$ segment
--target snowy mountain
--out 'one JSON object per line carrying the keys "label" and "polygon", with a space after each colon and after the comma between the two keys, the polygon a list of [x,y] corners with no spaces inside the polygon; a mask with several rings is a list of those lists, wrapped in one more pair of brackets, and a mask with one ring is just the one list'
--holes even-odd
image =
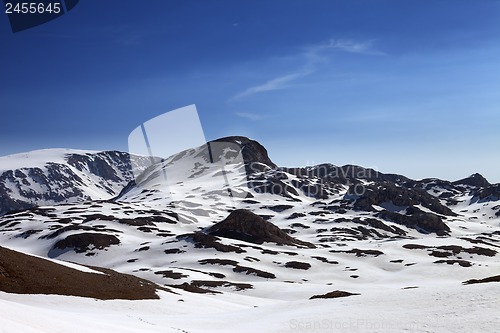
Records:
{"label": "snowy mountain", "polygon": [[135,156],[115,151],[100,152],[63,149],[49,149],[0,157],[0,215],[13,211],[26,209],[37,206],[64,203],[73,203],[91,200],[105,200],[115,196],[133,179],[132,168],[142,170],[149,165],[150,158]]}
{"label": "snowy mountain", "polygon": [[140,277],[175,290],[185,302],[195,306],[216,300],[245,308],[276,306],[285,302],[303,302],[310,299],[348,296],[374,301],[383,292],[395,299],[429,294],[430,290],[441,288],[449,294],[460,293],[467,288],[462,281],[500,275],[500,185],[490,183],[478,174],[453,182],[436,179],[413,180],[400,175],[386,174],[359,166],[324,164],[311,167],[284,168],[274,164],[262,144],[244,137],[228,137],[180,153],[147,167],[148,160],[136,163],[142,172],[134,179],[133,165],[127,164],[127,154],[115,152],[79,152],[41,151],[2,159],[2,212],[15,209],[14,202],[31,208],[5,214],[0,219],[0,242],[3,246],[39,256],[106,268]]}

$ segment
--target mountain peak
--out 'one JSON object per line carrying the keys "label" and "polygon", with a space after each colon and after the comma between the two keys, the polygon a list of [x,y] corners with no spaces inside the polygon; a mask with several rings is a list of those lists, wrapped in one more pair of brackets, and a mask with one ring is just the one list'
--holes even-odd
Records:
{"label": "mountain peak", "polygon": [[261,244],[265,242],[272,242],[280,244],[303,247],[316,247],[309,243],[301,241],[290,236],[278,227],[270,222],[264,220],[262,217],[255,214],[248,210],[242,209],[238,209],[231,212],[227,218],[220,222],[212,226],[208,230],[209,234],[221,237],[241,240],[257,244]]}
{"label": "mountain peak", "polygon": [[236,144],[240,146],[242,150],[242,155],[245,163],[261,163],[266,165],[272,168],[277,168],[277,165],[269,158],[267,150],[258,142],[249,138],[241,136],[230,136],[218,139],[217,139],[210,142],[218,142],[216,143],[226,142]]}
{"label": "mountain peak", "polygon": [[478,173],[475,173],[470,176],[466,178],[453,182],[455,184],[467,185],[471,186],[480,187],[487,187],[491,185],[482,175]]}

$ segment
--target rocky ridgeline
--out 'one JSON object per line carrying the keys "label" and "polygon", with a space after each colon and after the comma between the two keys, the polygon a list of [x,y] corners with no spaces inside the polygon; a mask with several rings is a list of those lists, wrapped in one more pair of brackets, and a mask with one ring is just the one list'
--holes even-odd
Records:
{"label": "rocky ridgeline", "polygon": [[[105,151],[93,153],[65,153],[63,158],[64,162],[53,162],[49,160],[36,166],[28,166],[12,170],[7,170],[0,173],[0,215],[15,211],[19,211],[39,206],[66,203],[74,203],[92,200],[104,200],[114,197],[134,178],[133,167],[142,171],[149,163],[149,158],[139,157],[116,151]],[[27,159],[28,165],[31,160]]]}
{"label": "rocky ridgeline", "polygon": [[[376,217],[424,232],[446,235],[450,232],[445,220],[456,215],[451,208],[461,202],[459,198],[465,195],[473,195],[472,201],[494,201],[500,199],[500,184],[492,185],[485,178],[478,174],[453,182],[436,179],[413,180],[401,175],[385,174],[375,170],[352,165],[338,166],[330,164],[323,164],[311,167],[293,168],[279,167],[269,158],[267,150],[259,143],[248,138],[235,136],[212,141],[211,159],[227,153],[224,149],[224,143],[233,149],[237,147],[243,158],[247,175],[248,198],[252,197],[252,193],[267,193],[281,197],[285,200],[300,202],[305,198],[314,198],[327,204],[327,210],[340,213],[350,210],[375,213]],[[122,196],[136,187],[133,171],[142,170],[151,163],[149,159],[136,157],[132,164],[130,154],[111,151],[85,154],[69,153],[65,155],[65,163],[54,163],[49,161],[41,166],[22,168],[4,171],[0,176],[0,214],[28,209],[41,205],[84,202],[90,200],[107,200],[118,195]],[[156,177],[155,173],[147,174],[155,168],[149,168],[139,177],[149,179]],[[182,152],[170,160],[175,161],[183,159],[187,152]],[[343,193],[342,198],[329,202],[329,199]],[[206,152],[206,148],[201,148],[199,154]],[[500,216],[500,209],[497,208],[496,216]],[[219,151],[215,151],[213,147],[218,147]]]}

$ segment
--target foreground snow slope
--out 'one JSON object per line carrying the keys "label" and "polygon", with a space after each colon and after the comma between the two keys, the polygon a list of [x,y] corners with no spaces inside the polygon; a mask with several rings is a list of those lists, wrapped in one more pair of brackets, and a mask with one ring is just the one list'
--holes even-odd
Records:
{"label": "foreground snow slope", "polygon": [[429,283],[425,287],[405,290],[394,288],[380,290],[372,287],[371,293],[363,289],[361,295],[337,299],[326,299],[285,302],[263,302],[258,299],[233,299],[229,297],[201,296],[194,294],[173,297],[168,293],[161,294],[161,300],[143,301],[101,301],[72,297],[40,295],[16,295],[0,293],[0,320],[2,324],[0,331],[7,333],[22,332],[100,332],[104,331],[125,332],[269,332],[448,332],[496,332],[500,324],[500,315],[498,311],[500,290],[500,284],[462,286],[436,283]]}

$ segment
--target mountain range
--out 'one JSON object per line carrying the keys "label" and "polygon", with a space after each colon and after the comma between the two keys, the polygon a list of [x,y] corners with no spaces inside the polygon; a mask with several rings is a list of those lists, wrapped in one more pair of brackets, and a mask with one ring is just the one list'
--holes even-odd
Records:
{"label": "mountain range", "polygon": [[[165,159],[137,156],[115,151],[43,150],[0,158],[0,243],[3,247],[56,262],[71,262],[86,266],[110,269],[119,274],[133,275],[177,295],[187,302],[196,303],[199,297],[215,297],[228,303],[264,306],[269,303],[296,302],[314,299],[373,295],[373,288],[404,298],[411,290],[452,286],[455,293],[468,287],[462,282],[487,278],[494,282],[500,273],[500,184],[491,184],[478,173],[457,181],[435,179],[413,180],[402,175],[390,174],[359,166],[325,164],[303,167],[281,167],[276,165],[260,143],[244,137],[227,137],[184,151]],[[13,274],[4,262],[5,276]]]}

